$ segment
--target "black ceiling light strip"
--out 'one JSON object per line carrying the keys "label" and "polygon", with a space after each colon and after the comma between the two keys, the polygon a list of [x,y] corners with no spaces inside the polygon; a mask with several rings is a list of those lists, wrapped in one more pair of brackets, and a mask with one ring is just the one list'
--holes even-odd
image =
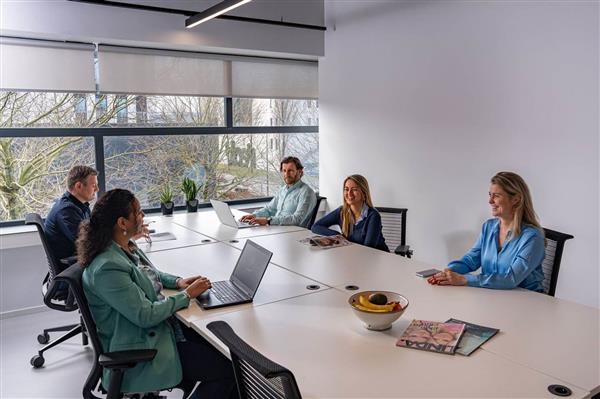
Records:
{"label": "black ceiling light strip", "polygon": [[[190,17],[198,14],[198,11],[186,10],[152,6],[114,1],[106,0],[68,0],[70,1],[90,4],[126,8],[147,11],[158,12],[182,15]],[[314,25],[290,22],[255,18],[229,15],[220,15],[214,18],[219,19],[236,21],[271,25],[303,29],[325,31],[328,29],[324,26]]]}
{"label": "black ceiling light strip", "polygon": [[314,30],[325,31],[328,29],[324,26],[312,25],[282,21],[259,19],[239,16],[227,15],[220,15],[215,18],[221,19],[238,21],[256,23],[288,27]]}
{"label": "black ceiling light strip", "polygon": [[106,0],[70,0],[68,1],[99,5],[117,7],[133,9],[146,11],[150,11],[183,15],[190,16],[197,14],[197,12],[195,11],[184,10],[159,7],[130,3],[126,3],[114,1]]}

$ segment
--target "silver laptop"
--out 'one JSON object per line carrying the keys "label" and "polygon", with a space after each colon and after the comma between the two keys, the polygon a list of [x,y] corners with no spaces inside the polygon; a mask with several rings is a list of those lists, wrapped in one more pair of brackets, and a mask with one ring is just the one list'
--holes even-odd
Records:
{"label": "silver laptop", "polygon": [[252,302],[256,292],[263,277],[272,256],[271,252],[250,240],[247,240],[229,280],[224,280],[211,283],[213,287],[195,299],[203,309],[210,309],[220,307]]}
{"label": "silver laptop", "polygon": [[227,203],[221,201],[215,200],[209,200],[216,213],[221,223],[228,226],[236,228],[243,228],[256,227],[259,225],[254,225],[249,223],[236,220]]}

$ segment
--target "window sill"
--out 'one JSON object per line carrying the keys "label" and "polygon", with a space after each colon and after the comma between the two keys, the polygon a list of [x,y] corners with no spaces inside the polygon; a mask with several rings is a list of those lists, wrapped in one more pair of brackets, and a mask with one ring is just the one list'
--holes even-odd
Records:
{"label": "window sill", "polygon": [[[33,246],[41,245],[37,230],[34,226],[20,225],[21,226],[0,227],[0,250],[19,248]],[[268,200],[260,202],[231,205],[231,208],[241,210],[260,208],[268,204]],[[211,207],[198,209],[198,212],[212,211]],[[148,214],[148,216],[158,216],[160,213]],[[185,213],[185,211],[178,211],[175,213]]]}

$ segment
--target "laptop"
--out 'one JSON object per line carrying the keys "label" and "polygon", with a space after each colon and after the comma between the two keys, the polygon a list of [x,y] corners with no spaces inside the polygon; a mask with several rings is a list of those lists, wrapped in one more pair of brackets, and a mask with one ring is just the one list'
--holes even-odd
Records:
{"label": "laptop", "polygon": [[260,225],[254,225],[249,223],[236,220],[227,203],[221,201],[215,200],[209,200],[216,213],[221,223],[230,227],[239,228],[245,228],[256,227]]}
{"label": "laptop", "polygon": [[212,282],[212,288],[206,291],[196,299],[199,305],[204,309],[210,309],[232,305],[252,302],[255,294],[263,277],[272,256],[271,252],[250,240],[247,240],[229,280],[225,280]]}

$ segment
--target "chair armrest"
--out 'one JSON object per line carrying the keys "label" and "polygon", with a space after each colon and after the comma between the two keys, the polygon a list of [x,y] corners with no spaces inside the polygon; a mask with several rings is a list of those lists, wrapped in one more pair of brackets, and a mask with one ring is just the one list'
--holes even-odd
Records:
{"label": "chair armrest", "polygon": [[410,257],[412,254],[414,252],[410,250],[410,246],[408,245],[399,245],[394,251],[394,253],[402,256],[406,256]]}
{"label": "chair armrest", "polygon": [[77,256],[71,256],[66,258],[60,259],[60,263],[67,266],[71,266],[73,264],[77,262]]}
{"label": "chair armrest", "polygon": [[61,311],[70,312],[78,309],[78,306],[73,295],[68,286],[68,284],[57,277],[52,282],[47,288],[47,290],[44,294],[44,302],[49,308]]}
{"label": "chair armrest", "polygon": [[109,369],[117,369],[130,368],[134,367],[137,363],[146,362],[153,360],[157,353],[157,350],[153,349],[144,349],[140,350],[132,350],[112,352],[100,355],[98,361],[100,365]]}

